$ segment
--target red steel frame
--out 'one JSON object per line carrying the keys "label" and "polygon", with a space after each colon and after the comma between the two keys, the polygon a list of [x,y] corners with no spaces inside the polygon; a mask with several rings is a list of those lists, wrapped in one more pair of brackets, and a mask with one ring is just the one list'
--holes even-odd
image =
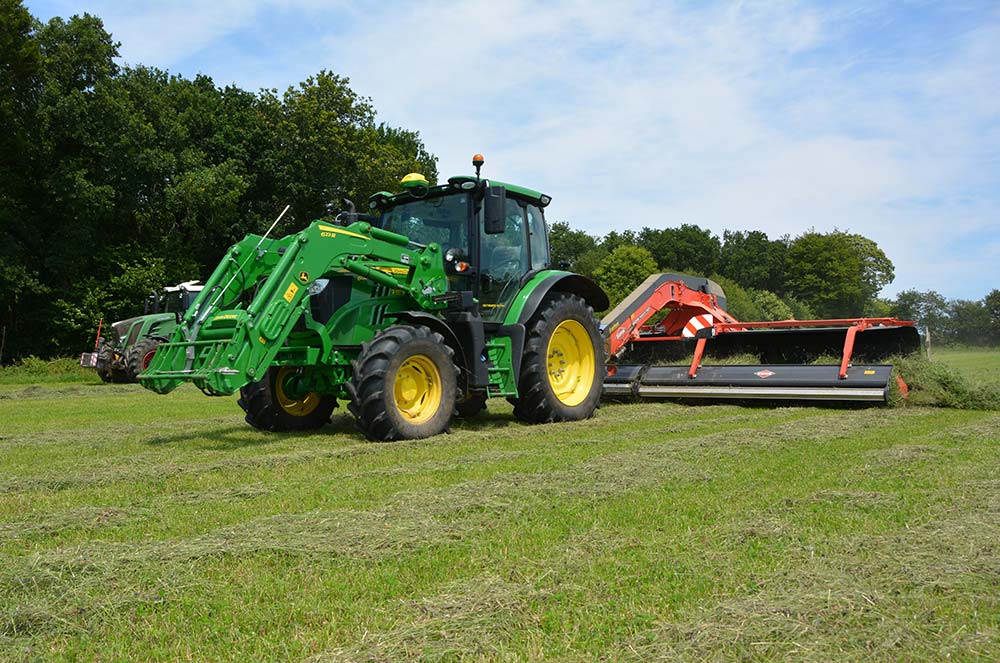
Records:
{"label": "red steel frame", "polygon": [[[695,290],[678,281],[669,281],[658,288],[645,300],[635,304],[633,314],[620,326],[610,331],[606,349],[608,356],[618,356],[630,342],[684,341],[683,329],[694,316],[709,313],[717,323],[698,331],[694,356],[688,374],[692,379],[697,375],[708,339],[720,334],[745,332],[751,329],[777,329],[823,327],[844,327],[845,340],[841,357],[839,378],[846,378],[857,334],[875,326],[891,327],[914,326],[915,322],[889,318],[851,318],[816,320],[797,320],[744,322],[738,321],[720,307],[715,295]],[[664,309],[670,310],[667,316],[655,325],[647,325],[648,320]]]}

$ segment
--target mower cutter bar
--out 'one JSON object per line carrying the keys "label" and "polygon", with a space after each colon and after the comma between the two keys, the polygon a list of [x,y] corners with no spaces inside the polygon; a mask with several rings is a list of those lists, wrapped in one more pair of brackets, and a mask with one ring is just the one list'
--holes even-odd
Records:
{"label": "mower cutter bar", "polygon": [[892,367],[888,365],[850,366],[845,377],[841,379],[839,367],[835,365],[785,365],[701,366],[694,377],[690,377],[688,366],[609,365],[602,392],[606,397],[631,398],[735,399],[855,401],[888,403]]}

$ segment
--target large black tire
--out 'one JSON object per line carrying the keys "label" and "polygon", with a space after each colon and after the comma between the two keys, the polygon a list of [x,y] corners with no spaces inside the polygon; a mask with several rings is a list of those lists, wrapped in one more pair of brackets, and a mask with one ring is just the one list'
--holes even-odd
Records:
{"label": "large black tire", "polygon": [[115,358],[116,354],[114,345],[103,337],[101,337],[98,344],[98,373],[103,382],[122,383],[127,383],[131,381],[125,369],[118,365]]}
{"label": "large black tire", "polygon": [[353,376],[347,387],[351,397],[350,410],[357,419],[358,428],[371,441],[426,438],[444,432],[455,409],[457,390],[457,370],[453,359],[454,351],[446,345],[442,336],[424,327],[404,325],[395,325],[379,333],[372,341],[362,344],[361,354],[352,363]]}
{"label": "large black tire", "polygon": [[318,429],[330,421],[331,414],[336,405],[336,400],[334,396],[309,392],[298,398],[292,397],[286,393],[289,381],[294,380],[299,372],[299,367],[270,367],[263,379],[241,388],[238,403],[245,412],[245,421],[255,428],[271,431],[297,431]]}
{"label": "large black tire", "polygon": [[98,356],[97,363],[97,373],[101,380],[106,383],[114,382],[114,376],[111,367],[111,362],[113,359],[113,354],[110,345],[103,336],[98,339],[96,351]]}
{"label": "large black tire", "polygon": [[557,292],[547,296],[528,325],[528,334],[518,382],[518,396],[514,410],[515,416],[528,423],[540,423],[586,419],[592,416],[599,402],[605,373],[603,343],[592,308],[578,295]]}
{"label": "large black tire", "polygon": [[149,364],[162,341],[147,337],[138,340],[132,347],[128,349],[125,360],[125,375],[128,382],[134,383],[138,382],[138,376]]}

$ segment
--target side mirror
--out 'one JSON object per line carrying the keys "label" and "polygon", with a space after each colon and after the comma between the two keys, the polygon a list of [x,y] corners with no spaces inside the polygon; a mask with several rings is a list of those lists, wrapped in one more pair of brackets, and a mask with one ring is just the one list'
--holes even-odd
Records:
{"label": "side mirror", "polygon": [[488,186],[484,195],[484,229],[486,234],[499,234],[504,232],[506,227],[506,191],[504,187],[500,186]]}

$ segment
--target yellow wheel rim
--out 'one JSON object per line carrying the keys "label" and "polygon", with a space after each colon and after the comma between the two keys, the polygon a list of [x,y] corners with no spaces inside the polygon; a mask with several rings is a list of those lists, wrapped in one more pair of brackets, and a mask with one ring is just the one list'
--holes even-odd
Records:
{"label": "yellow wheel rim", "polygon": [[320,395],[314,392],[309,392],[297,399],[291,397],[286,393],[285,388],[287,381],[295,372],[295,367],[280,367],[275,380],[275,393],[278,404],[285,413],[298,417],[307,416],[319,406],[321,399]]}
{"label": "yellow wheel rim", "polygon": [[406,359],[400,366],[395,376],[393,390],[396,407],[409,423],[420,424],[430,420],[440,409],[442,398],[441,378],[438,369],[430,358],[420,353]]}
{"label": "yellow wheel rim", "polygon": [[595,360],[594,348],[589,334],[584,325],[575,320],[565,320],[556,327],[549,341],[547,353],[547,373],[550,387],[557,399],[565,405],[570,407],[580,405],[589,395],[594,384]]}

